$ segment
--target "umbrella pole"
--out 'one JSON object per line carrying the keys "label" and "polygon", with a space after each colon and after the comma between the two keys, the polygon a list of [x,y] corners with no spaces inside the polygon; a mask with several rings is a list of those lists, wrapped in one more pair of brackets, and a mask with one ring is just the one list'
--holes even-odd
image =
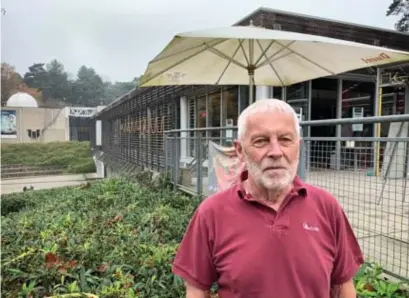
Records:
{"label": "umbrella pole", "polygon": [[251,105],[254,101],[254,83],[253,85],[254,79],[254,69],[253,67],[249,67],[248,69],[249,81],[249,105]]}

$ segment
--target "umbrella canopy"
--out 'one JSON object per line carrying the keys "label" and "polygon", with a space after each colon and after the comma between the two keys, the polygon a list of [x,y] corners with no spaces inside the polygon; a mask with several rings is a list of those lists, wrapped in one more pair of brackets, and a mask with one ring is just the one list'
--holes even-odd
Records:
{"label": "umbrella canopy", "polygon": [[[284,31],[273,30],[251,26],[234,26],[177,34],[172,40],[149,64],[143,76],[141,87],[165,85],[253,85],[286,86],[316,78],[337,74],[361,68],[376,66],[402,61],[409,61],[409,53],[395,50],[325,37]],[[250,99],[252,102],[252,88],[250,88]]]}

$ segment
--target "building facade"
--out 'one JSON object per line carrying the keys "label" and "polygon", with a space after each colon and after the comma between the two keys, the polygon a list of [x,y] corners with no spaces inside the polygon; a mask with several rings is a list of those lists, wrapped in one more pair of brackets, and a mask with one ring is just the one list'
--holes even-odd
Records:
{"label": "building facade", "polygon": [[1,143],[28,143],[39,142],[43,143],[69,141],[90,141],[92,131],[90,128],[91,116],[104,107],[88,108],[81,107],[77,108],[73,107],[67,107],[60,109],[55,109],[32,107],[18,107],[8,106],[1,109]]}
{"label": "building facade", "polygon": [[[164,166],[165,147],[163,135],[164,131],[174,129],[191,129],[232,126],[236,126],[238,115],[249,103],[248,86],[161,86],[134,90],[123,96],[98,113],[94,119],[101,128],[102,138],[99,142],[94,143],[94,147],[100,146],[104,154],[106,160],[125,161],[142,167],[160,171]],[[376,69],[362,69],[336,76],[321,78],[285,87],[256,86],[254,91],[256,100],[263,98],[278,98],[291,104],[303,120],[312,120],[387,115],[409,113],[409,85],[390,83],[390,78],[396,73],[409,75],[409,65],[400,65],[393,69],[388,69],[377,73]],[[400,50],[409,51],[409,34],[401,33],[391,30],[367,27],[264,8],[260,8],[233,25],[247,25],[252,21],[254,25],[272,29],[290,31],[324,36],[391,48]],[[349,136],[387,136],[388,125],[382,125],[380,131],[372,124],[361,126],[343,125],[341,129],[322,127],[312,127],[302,132],[306,136],[332,137]],[[195,155],[194,144],[188,140],[194,137],[193,132],[187,132],[180,141],[181,162],[192,160]],[[376,84],[377,75],[383,78],[382,101],[378,101],[379,88]],[[208,136],[215,139],[222,138],[223,130],[212,130],[207,132]]]}

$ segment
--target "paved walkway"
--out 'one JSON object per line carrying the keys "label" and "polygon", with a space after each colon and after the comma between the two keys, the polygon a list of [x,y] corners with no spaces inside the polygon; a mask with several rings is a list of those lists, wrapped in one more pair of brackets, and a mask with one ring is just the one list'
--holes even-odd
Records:
{"label": "paved walkway", "polygon": [[310,183],[324,188],[334,194],[343,207],[352,226],[367,259],[373,260],[381,264],[388,270],[400,276],[409,276],[409,181],[405,179],[385,179],[381,177],[367,176],[365,172],[359,171],[340,171],[324,170],[309,173],[306,180]]}
{"label": "paved walkway", "polygon": [[64,175],[48,176],[42,176],[28,177],[16,179],[1,179],[1,194],[4,194],[18,192],[22,192],[25,185],[27,187],[33,186],[35,190],[43,189],[47,189],[67,186],[80,185],[87,181],[89,179],[94,179],[98,177],[94,172],[89,174]]}

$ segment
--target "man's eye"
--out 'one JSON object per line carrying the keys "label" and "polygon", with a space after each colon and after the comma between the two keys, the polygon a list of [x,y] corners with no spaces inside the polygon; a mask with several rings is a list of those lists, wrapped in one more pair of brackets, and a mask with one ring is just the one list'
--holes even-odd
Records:
{"label": "man's eye", "polygon": [[292,142],[292,139],[288,137],[287,137],[280,138],[280,141],[283,142],[288,143]]}
{"label": "man's eye", "polygon": [[259,139],[255,141],[254,144],[257,145],[263,145],[267,143],[268,141],[265,139]]}

